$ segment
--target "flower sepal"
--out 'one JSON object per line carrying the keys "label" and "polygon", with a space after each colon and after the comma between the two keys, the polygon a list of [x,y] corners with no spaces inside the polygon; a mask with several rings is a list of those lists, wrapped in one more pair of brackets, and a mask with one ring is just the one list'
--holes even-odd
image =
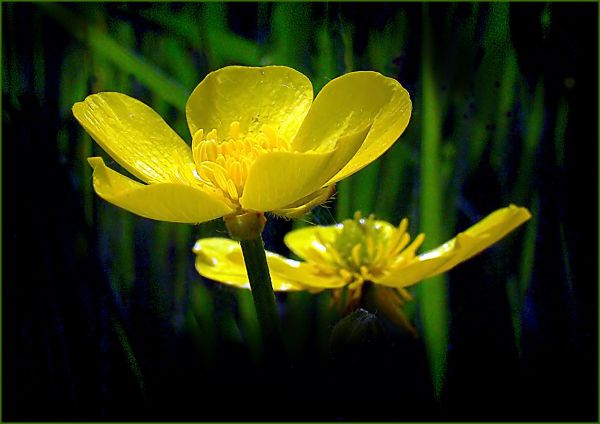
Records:
{"label": "flower sepal", "polygon": [[246,212],[229,215],[223,217],[226,226],[232,238],[237,241],[250,240],[256,239],[260,237],[266,224],[266,220],[264,213],[256,211],[244,211]]}

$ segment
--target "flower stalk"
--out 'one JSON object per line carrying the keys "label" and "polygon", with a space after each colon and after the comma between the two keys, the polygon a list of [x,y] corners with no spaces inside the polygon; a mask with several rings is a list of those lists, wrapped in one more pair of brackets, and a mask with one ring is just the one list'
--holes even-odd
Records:
{"label": "flower stalk", "polygon": [[263,341],[266,357],[269,363],[277,363],[283,356],[284,350],[278,310],[270,276],[264,245],[261,234],[266,222],[264,213],[251,211],[243,214],[226,216],[224,220],[231,236],[240,242],[249,281]]}

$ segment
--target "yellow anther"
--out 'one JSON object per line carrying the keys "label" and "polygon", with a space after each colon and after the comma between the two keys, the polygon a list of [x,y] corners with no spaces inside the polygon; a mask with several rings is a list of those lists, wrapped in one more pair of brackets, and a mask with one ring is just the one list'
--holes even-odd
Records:
{"label": "yellow anther", "polygon": [[346,281],[350,281],[354,278],[353,277],[352,273],[347,270],[342,268],[342,269],[339,270],[339,275]]}
{"label": "yellow anther", "polygon": [[245,175],[243,175],[242,166],[238,161],[234,161],[229,168],[229,170],[230,176],[237,188],[241,189],[242,186],[245,179]]}
{"label": "yellow anther", "polygon": [[407,218],[403,218],[398,226],[398,230],[397,231],[401,234],[402,234],[407,231],[406,230],[408,226],[408,220]]}
{"label": "yellow anther", "polygon": [[216,129],[212,129],[206,136],[206,139],[209,140],[217,140],[217,131]]}
{"label": "yellow anther", "polygon": [[238,137],[240,132],[240,123],[237,121],[235,121],[230,124],[230,135],[233,140],[237,140]]}
{"label": "yellow anther", "polygon": [[199,147],[200,155],[200,162],[209,161],[215,161],[218,153],[218,147],[216,142],[212,140],[208,139],[201,142]]}
{"label": "yellow anther", "polygon": [[360,252],[361,252],[362,245],[360,243],[355,245],[352,249],[351,253],[352,259],[356,267],[359,267],[361,263],[361,256]]}
{"label": "yellow anther", "polygon": [[225,177],[226,172],[224,172],[214,171],[215,182],[216,182],[218,186],[224,193],[228,193],[229,192],[228,188],[228,184],[229,180]]}
{"label": "yellow anther", "polygon": [[422,244],[425,238],[425,234],[421,233],[416,237],[413,241],[402,253],[403,255],[407,255],[414,256],[414,255],[416,251]]}
{"label": "yellow anther", "polygon": [[283,145],[287,151],[288,146],[285,140],[279,138],[276,132],[270,128],[266,127],[264,133],[247,136],[241,136],[239,121],[229,123],[229,137],[219,140],[217,130],[213,129],[204,136],[203,129],[195,132],[192,142],[192,151],[197,173],[209,189],[220,190],[224,196],[228,198],[239,207],[239,199],[243,194],[244,187],[249,171],[259,156],[270,151],[280,151]]}
{"label": "yellow anther", "polygon": [[203,129],[198,129],[194,134],[192,140],[192,146],[194,146],[198,144],[199,142],[203,140],[203,137],[204,133]]}
{"label": "yellow anther", "polygon": [[374,259],[373,260],[374,263],[378,263],[383,260],[388,253],[385,248],[384,242],[383,240],[379,240],[377,246],[377,253]]}
{"label": "yellow anther", "polygon": [[373,239],[371,236],[367,236],[366,241],[368,257],[372,259],[374,257],[375,251],[375,244]]}
{"label": "yellow anther", "polygon": [[361,211],[356,211],[353,216],[354,220],[359,221],[362,217]]}
{"label": "yellow anther", "polygon": [[232,181],[233,180],[227,180],[227,192],[230,198],[235,201],[236,200],[238,199],[238,192],[235,185]]}
{"label": "yellow anther", "polygon": [[333,249],[328,250],[328,252],[332,258],[334,262],[341,266],[343,266],[345,265],[345,261],[344,260],[339,253],[335,248],[331,248]]}
{"label": "yellow anther", "polygon": [[365,266],[364,265],[360,267],[360,273],[362,277],[366,280],[368,280],[370,277],[369,269]]}

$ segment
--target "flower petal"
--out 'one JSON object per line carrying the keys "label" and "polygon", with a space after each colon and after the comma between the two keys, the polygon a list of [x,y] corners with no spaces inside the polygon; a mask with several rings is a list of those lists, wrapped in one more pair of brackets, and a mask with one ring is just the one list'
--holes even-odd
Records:
{"label": "flower petal", "polygon": [[[242,288],[250,288],[246,269],[241,248],[239,242],[223,238],[205,238],[197,241],[193,249],[196,256],[195,266],[198,272],[205,277],[226,284]],[[306,290],[306,288],[300,281],[311,277],[302,263],[285,258],[267,250],[266,254],[274,291],[291,291]]]}
{"label": "flower petal", "polygon": [[291,219],[297,219],[309,212],[313,208],[326,202],[331,197],[335,190],[335,186],[327,186],[317,191],[293,204],[291,204],[282,209],[279,209],[272,211],[276,215]]}
{"label": "flower petal", "polygon": [[526,208],[511,205],[508,207],[500,209],[492,213],[465,231],[438,247],[419,255],[405,264],[401,264],[393,269],[385,276],[374,282],[385,285],[396,287],[404,287],[445,272],[479,253],[505,236],[526,221],[532,216]]}
{"label": "flower petal", "polygon": [[260,211],[270,211],[284,208],[313,193],[320,190],[331,177],[341,169],[356,152],[369,128],[364,128],[357,132],[343,137],[337,141],[337,145],[333,150],[322,152],[268,152],[258,157],[249,172],[240,201],[243,208]]}
{"label": "flower petal", "polygon": [[294,149],[304,151],[322,146],[330,146],[340,137],[346,135],[366,126],[370,126],[369,133],[356,154],[349,163],[328,181],[327,185],[334,183],[358,171],[379,157],[394,143],[408,125],[412,106],[408,92],[394,79],[386,77],[376,72],[352,72],[330,81],[319,93],[292,143]]}
{"label": "flower petal", "polygon": [[135,176],[148,183],[163,182],[174,182],[188,184],[195,180],[192,172],[195,168],[190,148],[164,121],[156,112],[143,103],[124,94],[112,92],[104,92],[88,96],[83,102],[76,103],[72,109],[74,116],[101,147],[122,166]]}
{"label": "flower petal", "polygon": [[[330,257],[327,253],[328,247],[322,243],[334,243],[343,229],[343,223],[329,226],[316,226],[306,227],[294,230],[285,235],[284,242],[289,249],[299,257],[307,261],[311,261],[320,260],[323,256]],[[391,233],[397,230],[395,226],[385,221],[379,220],[373,220],[374,226],[382,237],[390,239]]]}
{"label": "flower petal", "polygon": [[287,233],[284,238],[284,242],[291,251],[299,257],[309,262],[324,263],[324,258],[327,263],[333,263],[333,259],[327,261],[330,257],[328,253],[328,248],[322,243],[333,243],[342,229],[341,225],[335,225],[331,226],[313,226],[301,228]]}
{"label": "flower petal", "polygon": [[384,276],[373,278],[374,283],[397,288],[405,287],[414,284],[439,273],[437,271],[446,263],[452,259],[453,253],[449,252],[443,255],[431,257],[417,257],[410,259],[388,271]]}
{"label": "flower petal", "polygon": [[108,202],[138,215],[155,220],[185,223],[198,223],[208,221],[226,215],[234,210],[216,196],[187,185],[172,183],[161,183],[146,185],[132,180],[105,166],[103,159],[99,157],[92,157],[87,160],[94,169],[93,178],[94,188],[97,194]]}
{"label": "flower petal", "polygon": [[288,141],[295,135],[313,100],[312,86],[308,78],[294,69],[282,66],[253,67],[229,66],[210,73],[195,89],[188,100],[186,110],[188,125],[193,135],[199,128],[206,132],[216,129],[219,134],[228,134],[232,121],[239,121],[241,133],[257,132],[266,124]]}
{"label": "flower petal", "polygon": [[459,247],[454,245],[458,237],[447,242],[441,246],[418,256],[443,254],[447,250],[452,249],[457,253],[446,264],[436,272],[436,275],[447,271],[462,262],[474,256],[498,241],[519,226],[531,218],[530,212],[525,208],[516,206],[511,204],[507,207],[494,211],[483,219],[466,230],[462,234],[463,236]]}

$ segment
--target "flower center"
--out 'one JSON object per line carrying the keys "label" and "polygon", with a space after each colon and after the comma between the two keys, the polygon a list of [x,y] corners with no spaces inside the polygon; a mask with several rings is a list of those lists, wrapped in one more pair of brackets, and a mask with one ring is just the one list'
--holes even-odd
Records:
{"label": "flower center", "polygon": [[374,276],[381,275],[398,263],[412,258],[416,250],[422,243],[425,238],[422,234],[416,237],[408,247],[410,237],[406,231],[408,224],[408,219],[403,219],[398,228],[380,224],[372,215],[364,219],[358,211],[353,218],[345,220],[337,226],[341,229],[335,239],[330,241],[321,238],[320,243],[324,246],[323,252],[328,256],[318,263],[324,272],[331,273],[332,268],[351,285],[360,286],[364,281],[368,281]]}
{"label": "flower center", "polygon": [[344,220],[341,227],[341,231],[334,243],[334,246],[346,265],[348,269],[360,273],[361,267],[369,267],[384,258],[388,253],[388,247],[390,235],[386,232],[386,228],[378,224],[372,215],[365,219],[359,212],[356,212],[353,219]]}
{"label": "flower center", "polygon": [[239,207],[239,199],[242,195],[249,171],[259,156],[267,152],[280,151],[290,151],[290,144],[278,135],[275,130],[265,124],[259,133],[245,134],[240,134],[240,125],[237,120],[230,124],[229,134],[223,138],[219,138],[217,130],[213,129],[205,135],[203,129],[199,129],[193,136],[192,149],[197,175],[201,181],[214,189],[218,190],[235,205]]}

